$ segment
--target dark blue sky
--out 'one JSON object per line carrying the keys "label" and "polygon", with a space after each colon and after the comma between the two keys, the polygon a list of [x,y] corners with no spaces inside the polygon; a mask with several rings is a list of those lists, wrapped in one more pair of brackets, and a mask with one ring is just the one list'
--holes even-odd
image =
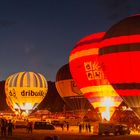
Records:
{"label": "dark blue sky", "polygon": [[0,2],[0,80],[4,80],[11,74],[22,71],[33,71],[38,72],[44,75],[47,80],[55,81],[55,77],[58,69],[68,62],[70,53],[76,42],[85,36],[95,32],[106,31],[115,23],[129,15],[140,13],[140,1],[136,0],[4,0]]}

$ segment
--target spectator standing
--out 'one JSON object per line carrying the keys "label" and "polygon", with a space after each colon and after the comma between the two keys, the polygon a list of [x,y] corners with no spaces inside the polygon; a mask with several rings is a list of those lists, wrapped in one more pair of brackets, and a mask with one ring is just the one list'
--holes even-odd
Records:
{"label": "spectator standing", "polygon": [[81,122],[79,125],[79,133],[81,133],[82,127]]}
{"label": "spectator standing", "polygon": [[69,125],[68,121],[66,125],[67,127],[67,131],[69,131]]}
{"label": "spectator standing", "polygon": [[32,133],[33,127],[33,123],[29,121],[27,126],[28,130],[28,133]]}
{"label": "spectator standing", "polygon": [[6,136],[6,132],[7,124],[7,120],[3,118],[1,120],[1,136]]}
{"label": "spectator standing", "polygon": [[64,129],[64,125],[65,124],[61,123],[62,132]]}
{"label": "spectator standing", "polygon": [[10,119],[7,126],[8,126],[8,136],[12,136],[13,125],[11,121]]}
{"label": "spectator standing", "polygon": [[91,126],[89,122],[88,127],[90,133],[91,131]]}
{"label": "spectator standing", "polygon": [[87,133],[88,131],[88,124],[86,122],[86,127],[85,125],[86,128]]}

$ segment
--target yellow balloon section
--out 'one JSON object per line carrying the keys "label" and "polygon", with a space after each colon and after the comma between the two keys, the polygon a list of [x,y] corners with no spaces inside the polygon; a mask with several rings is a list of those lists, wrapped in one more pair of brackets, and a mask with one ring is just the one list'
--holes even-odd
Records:
{"label": "yellow balloon section", "polygon": [[8,77],[6,81],[5,86],[6,100],[8,105],[13,111],[17,111],[20,113],[25,112],[28,114],[37,107],[42,100],[43,100],[47,93],[48,89],[48,87],[47,82],[43,75],[39,74],[40,73],[28,72],[18,72],[20,73],[16,73]]}
{"label": "yellow balloon section", "polygon": [[80,90],[80,88],[79,90],[74,80],[72,79],[65,79],[67,80],[56,81],[55,85],[56,83],[56,87],[59,93],[62,98],[68,97],[72,97],[81,96],[82,94]]}

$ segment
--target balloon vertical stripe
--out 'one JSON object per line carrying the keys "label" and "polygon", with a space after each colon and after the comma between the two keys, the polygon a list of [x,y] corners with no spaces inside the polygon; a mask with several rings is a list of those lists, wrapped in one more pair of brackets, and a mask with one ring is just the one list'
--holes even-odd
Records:
{"label": "balloon vertical stripe", "polygon": [[39,82],[39,86],[42,87],[43,87],[41,76],[38,74],[37,75]]}
{"label": "balloon vertical stripe", "polygon": [[20,83],[20,87],[23,87],[24,83],[24,80],[25,72],[24,72],[21,77]]}
{"label": "balloon vertical stripe", "polygon": [[33,85],[34,87],[38,87],[38,84],[36,75],[32,74],[33,76],[33,82],[34,80]]}
{"label": "balloon vertical stripe", "polygon": [[29,87],[31,82],[30,83],[31,77],[31,76],[28,71],[26,75],[27,79],[27,87]]}

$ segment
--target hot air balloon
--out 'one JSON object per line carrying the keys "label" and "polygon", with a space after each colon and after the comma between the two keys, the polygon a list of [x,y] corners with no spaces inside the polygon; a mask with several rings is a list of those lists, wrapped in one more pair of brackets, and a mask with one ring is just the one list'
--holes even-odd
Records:
{"label": "hot air balloon", "polygon": [[18,72],[20,73],[16,73],[8,77],[5,84],[5,90],[7,102],[9,106],[13,111],[18,111],[20,114],[26,111],[27,115],[38,106],[41,101],[43,100],[47,93],[48,87],[47,82],[43,75],[39,74],[40,73],[28,72]]}
{"label": "hot air balloon", "polygon": [[120,21],[111,27],[106,33],[103,38],[102,42],[100,43],[100,47],[99,51],[100,59],[102,63],[104,72],[105,72],[110,82],[117,92],[123,99],[128,106],[132,108],[132,109],[137,115],[140,119],[140,67],[139,63],[140,57],[140,15],[135,15],[126,18]]}
{"label": "hot air balloon", "polygon": [[101,65],[99,62],[98,49],[99,51],[99,45],[98,45],[105,33],[101,32],[102,33],[97,33],[89,35],[80,40],[76,45],[71,52],[69,61],[70,69],[73,78],[82,92],[84,96],[88,99],[93,106],[102,116],[102,118],[109,120],[111,116],[114,112],[116,107],[118,107],[122,100],[110,84],[105,76],[105,75],[102,70]]}
{"label": "hot air balloon", "polygon": [[70,110],[75,112],[76,114],[80,114],[81,116],[81,118],[83,118],[85,114],[88,109],[92,109],[92,107],[88,101],[82,94],[78,87],[77,86],[75,82],[72,78],[69,67],[69,64],[66,64],[62,66],[58,71],[56,75],[56,83],[55,81],[56,88],[58,91],[58,92],[64,101],[66,105]]}

